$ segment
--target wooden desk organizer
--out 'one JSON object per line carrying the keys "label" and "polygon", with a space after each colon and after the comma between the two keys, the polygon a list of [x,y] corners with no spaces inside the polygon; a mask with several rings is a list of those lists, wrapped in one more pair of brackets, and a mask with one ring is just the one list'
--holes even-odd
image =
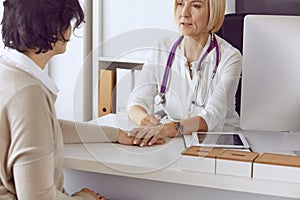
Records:
{"label": "wooden desk organizer", "polygon": [[182,156],[181,157],[178,161],[177,163],[179,168],[183,170],[195,171],[209,173],[215,173],[216,165],[216,159],[217,155],[221,154],[224,150],[219,148],[209,148],[196,146],[192,146],[182,152]]}
{"label": "wooden desk organizer", "polygon": [[253,170],[253,178],[258,179],[264,179],[289,182],[300,183],[300,156],[285,155],[281,154],[264,153],[254,161]]}
{"label": "wooden desk organizer", "polygon": [[221,154],[217,156],[216,165],[216,174],[232,175],[237,176],[248,177],[252,177],[252,169],[253,161],[257,158],[259,154],[256,152],[250,152],[234,150],[223,150],[225,151]]}

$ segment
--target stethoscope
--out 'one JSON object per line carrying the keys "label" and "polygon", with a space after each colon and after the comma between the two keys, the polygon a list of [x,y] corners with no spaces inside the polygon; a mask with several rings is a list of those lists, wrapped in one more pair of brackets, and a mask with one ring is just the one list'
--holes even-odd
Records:
{"label": "stethoscope", "polygon": [[[219,47],[218,43],[214,34],[212,34],[211,37],[211,41],[208,48],[200,59],[199,64],[198,62],[197,72],[199,73],[201,69],[202,64],[205,58],[214,47],[216,48],[216,61],[214,69],[212,73],[211,81],[210,82],[206,94],[202,103],[203,104],[198,104],[196,100],[197,100],[198,93],[199,81],[198,80],[194,93],[196,90],[196,94],[194,99],[191,103],[194,105],[201,107],[205,107],[207,99],[208,94],[211,87],[211,84],[215,76],[219,63],[220,52],[219,51]],[[154,100],[155,104],[159,105],[160,104],[164,104],[166,103],[166,99],[165,95],[167,84],[168,79],[172,63],[174,58],[175,52],[177,48],[182,41],[184,37],[182,34],[175,42],[172,47],[171,50],[170,54],[169,54],[166,66],[160,91],[155,97]]]}

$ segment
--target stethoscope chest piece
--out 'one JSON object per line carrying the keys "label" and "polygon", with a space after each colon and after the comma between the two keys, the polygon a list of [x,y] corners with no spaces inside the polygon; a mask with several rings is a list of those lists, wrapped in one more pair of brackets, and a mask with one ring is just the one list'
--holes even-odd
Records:
{"label": "stethoscope chest piece", "polygon": [[160,93],[156,95],[154,99],[154,102],[156,105],[163,104],[166,102],[165,94],[164,93]]}

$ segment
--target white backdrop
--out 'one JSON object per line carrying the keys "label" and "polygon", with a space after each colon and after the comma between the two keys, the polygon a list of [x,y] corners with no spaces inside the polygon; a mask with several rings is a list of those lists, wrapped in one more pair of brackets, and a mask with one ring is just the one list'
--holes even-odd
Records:
{"label": "white backdrop", "polygon": [[[102,32],[99,41],[102,42],[102,48],[99,54],[103,57],[118,58],[126,50],[131,51],[138,46],[139,47],[153,46],[158,38],[171,35],[177,37],[177,28],[174,21],[173,4],[174,0],[126,0],[128,1],[120,0],[103,0],[102,7],[102,19],[100,24]],[[148,52],[135,52],[134,54],[126,55],[124,58],[140,60],[144,60]],[[235,11],[235,0],[227,0],[227,6],[226,13],[231,13]]]}

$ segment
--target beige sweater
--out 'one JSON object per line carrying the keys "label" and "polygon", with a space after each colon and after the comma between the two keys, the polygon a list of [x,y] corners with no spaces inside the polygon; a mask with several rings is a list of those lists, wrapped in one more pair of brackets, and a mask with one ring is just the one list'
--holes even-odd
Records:
{"label": "beige sweater", "polygon": [[62,200],[74,199],[93,200],[91,196],[81,192],[74,194],[72,197],[64,193],[63,184],[63,153],[64,143],[97,142],[116,142],[118,134],[118,129],[107,127],[101,127],[85,123],[76,123],[69,121],[59,121],[56,117],[54,106],[56,96],[51,93],[42,83],[31,75],[19,69],[0,62],[0,200]]}

